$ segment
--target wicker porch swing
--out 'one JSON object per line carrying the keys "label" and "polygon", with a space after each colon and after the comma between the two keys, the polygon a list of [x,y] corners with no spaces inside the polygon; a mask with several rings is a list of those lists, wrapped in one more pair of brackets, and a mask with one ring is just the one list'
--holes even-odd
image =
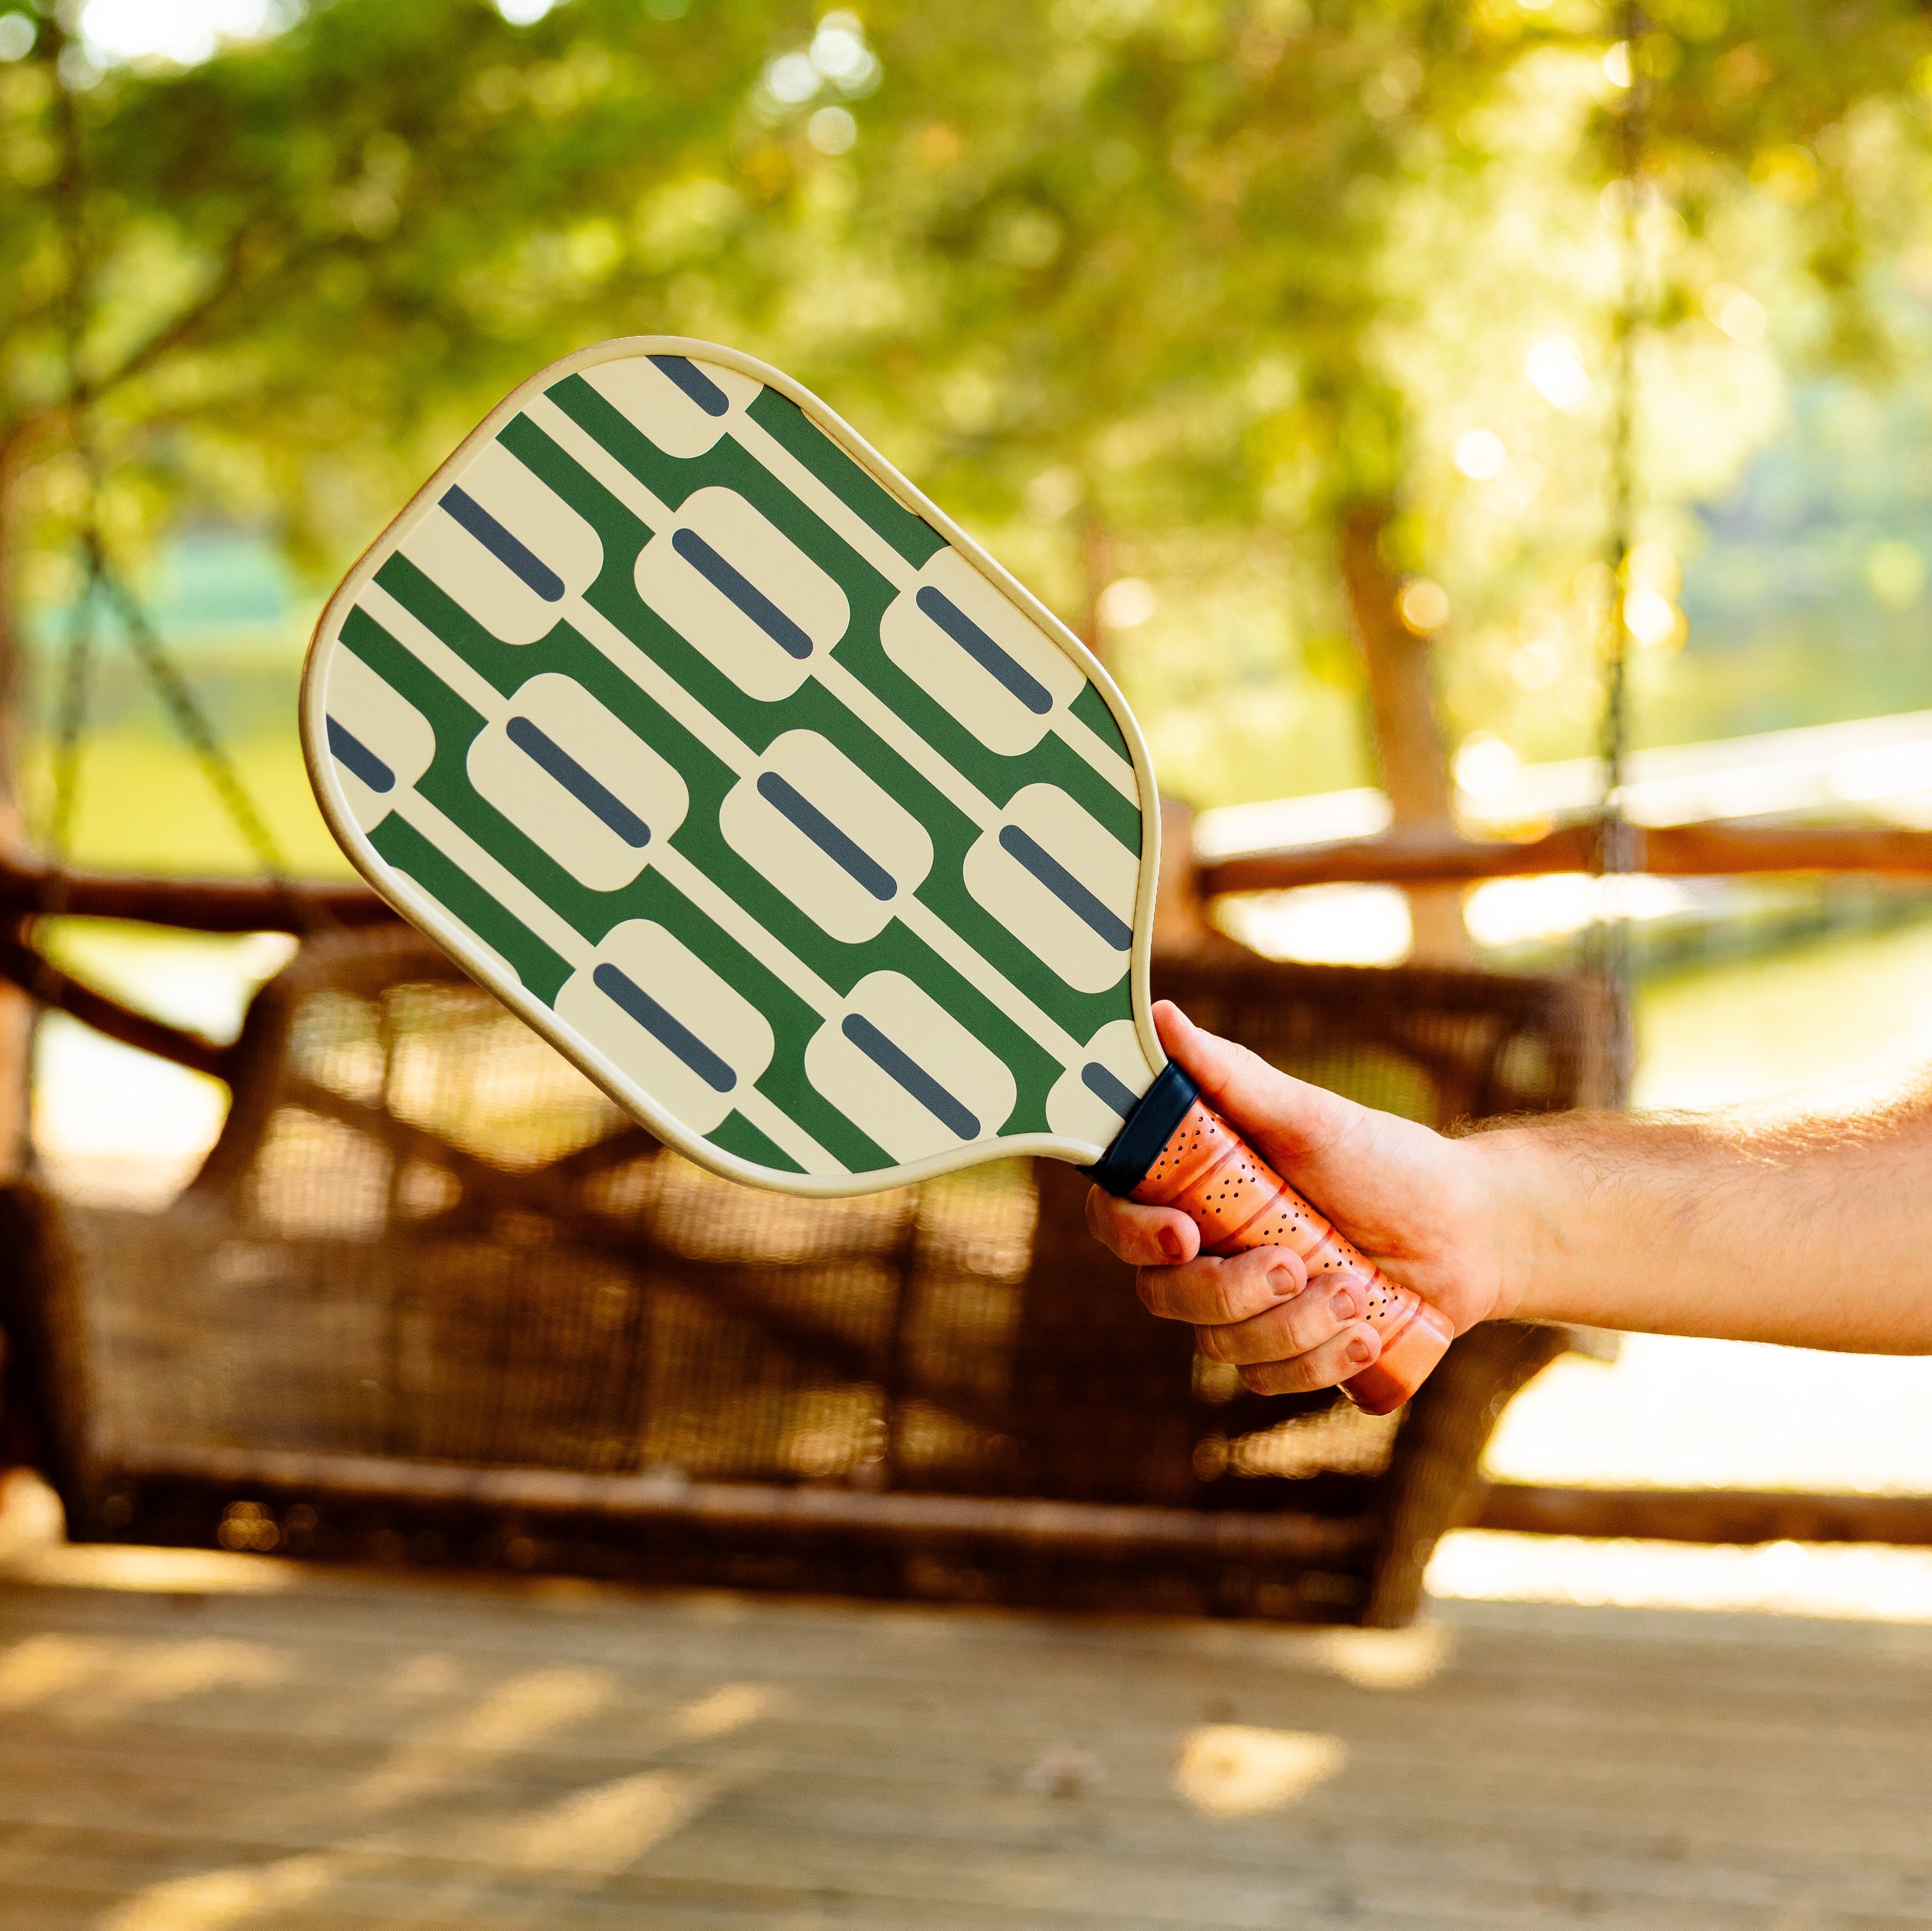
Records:
{"label": "wicker porch swing", "polygon": [[[257,997],[221,1069],[234,1100],[220,1139],[183,1196],[158,1214],[74,1206],[22,1185],[6,1197],[0,1309],[76,1538],[222,1545],[814,1591],[1396,1624],[1413,1613],[1429,1552],[1461,1509],[1481,1447],[1509,1395],[1568,1342],[1562,1330],[1494,1325],[1468,1335],[1402,1417],[1378,1423],[1324,1399],[1257,1398],[1194,1357],[1189,1331],[1147,1317],[1123,1268],[1085,1234],[1080,1177],[1054,1162],[1020,1163],[850,1202],[806,1203],[730,1187],[662,1148],[424,942],[393,923],[314,934]],[[1561,1108],[1591,1099],[1598,1063],[1593,1005],[1575,984],[1453,971],[1283,966],[1216,949],[1163,962],[1158,990],[1288,1069],[1436,1123]]]}
{"label": "wicker porch swing", "polygon": [[[812,1591],[1394,1624],[1412,1615],[1434,1541],[1456,1518],[1502,1406],[1568,1339],[1556,1330],[1492,1326],[1467,1336],[1402,1417],[1376,1422],[1327,1398],[1264,1399],[1194,1357],[1190,1333],[1144,1314],[1130,1278],[1084,1232],[1081,1177],[1057,1162],[1019,1162],[857,1201],[810,1204],[730,1186],[665,1150],[361,887],[114,878],[16,863],[0,867],[1,972],[40,1000],[122,1040],[226,1081],[233,1100],[219,1139],[184,1195],[158,1213],[76,1205],[23,1182],[0,1193],[0,1326],[9,1344],[10,1417],[63,1497],[72,1536]],[[1586,1104],[1604,1092],[1598,1006],[1586,984],[1462,972],[1274,964],[1214,936],[1184,905],[1166,923],[1156,989],[1288,1069],[1436,1124]],[[35,918],[112,916],[187,929],[296,931],[296,955],[255,997],[236,1043],[225,1048],[126,1007],[60,970],[32,941]],[[234,775],[178,678],[207,760]]]}
{"label": "wicker porch swing", "polygon": [[[1558,1330],[1492,1326],[1466,1336],[1402,1417],[1375,1422],[1328,1398],[1264,1399],[1194,1357],[1189,1332],[1144,1315],[1130,1277],[1085,1234],[1081,1177],[1056,1162],[1020,1162],[857,1201],[811,1204],[731,1187],[665,1150],[362,887],[101,877],[74,871],[56,862],[0,866],[1,971],[46,1005],[229,1084],[233,1102],[218,1141],[181,1198],[159,1213],[80,1206],[22,1183],[0,1195],[0,1318],[14,1367],[6,1400],[63,1498],[74,1536],[880,1595],[1398,1624],[1413,1614],[1434,1541],[1456,1519],[1502,1406],[1568,1339]],[[1586,983],[1448,971],[1274,964],[1220,939],[1186,903],[1185,868],[1174,880],[1156,990],[1290,1070],[1434,1123],[1568,1107],[1604,1096],[1600,1007]],[[296,931],[302,943],[225,1048],[126,1007],[60,970],[32,941],[35,918],[112,916],[188,929]],[[231,766],[130,592],[113,599],[224,798],[247,806]],[[89,641],[82,616],[71,637],[54,825],[71,823]],[[91,544],[88,595],[106,573]]]}
{"label": "wicker porch swing", "polygon": [[[8,1344],[8,1419],[61,1493],[74,1537],[870,1595],[1397,1625],[1413,1616],[1434,1543],[1458,1519],[1502,1407],[1570,1338],[1562,1330],[1493,1324],[1468,1334],[1401,1415],[1376,1421],[1328,1397],[1262,1399],[1195,1354],[1188,1330],[1146,1316],[1124,1269],[1086,1235],[1082,1177],[1055,1162],[1018,1162],[856,1201],[808,1203],[730,1187],[664,1149],[362,887],[295,883],[152,622],[89,532],[59,711],[51,862],[0,858],[0,976],[112,1037],[224,1080],[233,1100],[218,1142],[181,1198],[157,1213],[78,1206],[24,1180],[0,1192],[0,1329]],[[1208,929],[1181,848],[1156,945],[1154,991],[1290,1072],[1435,1126],[1610,1102],[1618,1082],[1600,982],[1433,969],[1316,967],[1266,961]],[[67,865],[97,602],[110,607],[257,859],[262,883],[102,877]],[[290,931],[302,943],[225,1047],[130,1008],[62,971],[34,942],[34,922],[58,915],[128,919],[193,931]],[[1614,765],[1601,849],[1616,869]]]}

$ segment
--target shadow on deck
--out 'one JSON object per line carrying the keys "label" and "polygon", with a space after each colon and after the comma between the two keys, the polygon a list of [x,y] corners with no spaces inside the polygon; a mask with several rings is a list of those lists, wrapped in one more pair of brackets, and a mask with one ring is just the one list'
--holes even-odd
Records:
{"label": "shadow on deck", "polygon": [[1932,1630],[1730,1616],[1455,1603],[1400,1633],[1069,1618],[981,1609],[834,1605],[559,1581],[449,1582],[206,1553],[84,1549],[16,1561],[0,1591],[0,1925],[7,1931],[209,1931],[232,1926],[345,1931],[762,1926],[1060,1931],[1061,1927],[1517,1927],[1575,1924],[1664,1931],[1931,1924]]}

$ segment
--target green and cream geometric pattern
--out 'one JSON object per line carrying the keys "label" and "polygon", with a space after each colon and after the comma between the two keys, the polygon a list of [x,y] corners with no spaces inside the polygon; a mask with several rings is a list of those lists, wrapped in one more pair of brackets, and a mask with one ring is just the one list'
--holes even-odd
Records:
{"label": "green and cream geometric pattern", "polygon": [[901,480],[819,425],[843,426],[776,372],[701,345],[640,340],[586,352],[526,384],[448,464],[338,591],[310,647],[303,712],[312,773],[330,821],[364,874],[656,1131],[722,1171],[800,1192],[851,1192],[1018,1147],[1094,1159],[1154,1076],[1132,993],[1153,871],[1142,787],[1147,761],[1120,701]]}

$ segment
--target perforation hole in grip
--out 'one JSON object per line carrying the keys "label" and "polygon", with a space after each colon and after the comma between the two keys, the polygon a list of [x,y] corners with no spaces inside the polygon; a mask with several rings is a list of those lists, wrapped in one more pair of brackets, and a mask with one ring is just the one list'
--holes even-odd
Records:
{"label": "perforation hole in grip", "polygon": [[1189,1215],[1202,1231],[1202,1252],[1221,1258],[1268,1246],[1286,1246],[1302,1255],[1312,1277],[1348,1279],[1364,1290],[1366,1302],[1364,1318],[1379,1330],[1402,1324],[1416,1303],[1412,1294],[1393,1285],[1256,1156],[1224,1121],[1197,1102],[1156,1159],[1133,1197],[1145,1203],[1172,1205]]}

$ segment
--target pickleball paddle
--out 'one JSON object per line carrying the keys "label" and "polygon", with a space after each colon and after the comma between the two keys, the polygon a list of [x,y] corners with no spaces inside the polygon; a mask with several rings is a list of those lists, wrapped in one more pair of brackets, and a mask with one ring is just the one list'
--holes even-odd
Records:
{"label": "pickleball paddle", "polygon": [[374,888],[668,1144],[730,1178],[810,1196],[859,1194],[1008,1154],[1071,1160],[1115,1193],[1185,1210],[1210,1255],[1292,1246],[1317,1280],[1358,1284],[1383,1350],[1347,1389],[1371,1413],[1400,1406],[1441,1357],[1452,1333],[1442,1315],[1382,1276],[1204,1105],[1154,1031],[1147,985],[1160,818],[1147,746],[1114,682],[1069,631],[820,402],[779,372],[729,349],[676,337],[606,342],[552,364],[500,404],[361,558],[328,604],[308,651],[302,697],[304,754],[322,812],[350,859]]}

